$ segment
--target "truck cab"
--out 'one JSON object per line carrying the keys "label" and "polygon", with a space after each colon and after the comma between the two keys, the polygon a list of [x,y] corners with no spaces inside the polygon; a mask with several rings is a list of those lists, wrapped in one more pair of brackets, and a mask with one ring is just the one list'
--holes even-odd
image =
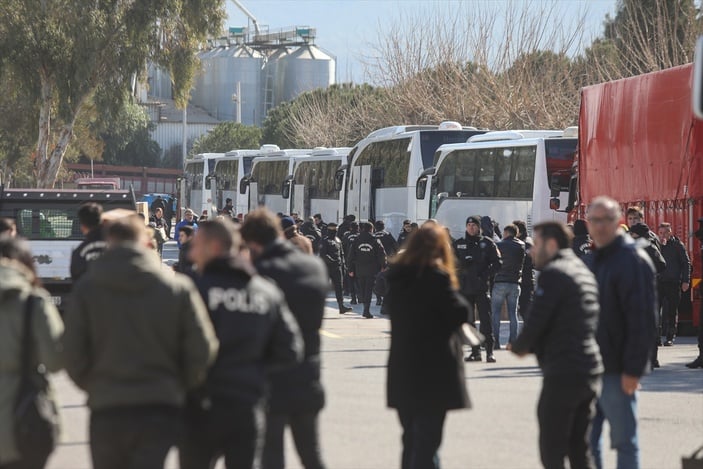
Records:
{"label": "truck cab", "polygon": [[39,277],[43,285],[50,293],[55,305],[63,310],[72,285],[70,267],[72,252],[83,240],[77,214],[79,207],[86,202],[99,202],[105,211],[117,208],[135,210],[136,206],[132,192],[124,190],[72,190],[8,188],[0,187],[0,217],[12,218],[16,223],[18,235],[29,241]]}

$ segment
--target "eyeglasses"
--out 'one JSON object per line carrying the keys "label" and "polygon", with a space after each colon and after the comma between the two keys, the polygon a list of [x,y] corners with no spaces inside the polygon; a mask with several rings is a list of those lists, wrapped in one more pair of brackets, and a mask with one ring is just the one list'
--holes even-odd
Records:
{"label": "eyeglasses", "polygon": [[608,224],[613,222],[616,221],[616,217],[588,217],[588,219],[587,219],[589,223],[595,225],[599,225]]}

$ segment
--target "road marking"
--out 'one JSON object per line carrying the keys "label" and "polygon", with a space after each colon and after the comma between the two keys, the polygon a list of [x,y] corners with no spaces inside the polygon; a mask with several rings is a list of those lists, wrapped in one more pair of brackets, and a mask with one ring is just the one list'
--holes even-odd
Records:
{"label": "road marking", "polygon": [[320,329],[319,331],[321,335],[330,338],[341,339],[342,337],[342,336]]}

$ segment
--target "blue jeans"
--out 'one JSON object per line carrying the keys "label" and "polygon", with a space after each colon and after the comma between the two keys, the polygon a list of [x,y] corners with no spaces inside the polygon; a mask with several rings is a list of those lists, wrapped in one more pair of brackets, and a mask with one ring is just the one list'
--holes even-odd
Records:
{"label": "blue jeans", "polygon": [[515,283],[502,283],[494,283],[491,298],[492,298],[493,330],[496,344],[499,344],[500,332],[500,315],[503,302],[507,300],[507,310],[510,323],[510,329],[509,342],[513,342],[517,336],[518,328],[517,309],[518,299],[520,295],[520,285]]}
{"label": "blue jeans", "polygon": [[596,415],[593,421],[590,440],[593,455],[597,469],[602,469],[603,465],[602,446],[602,429],[605,418],[609,421],[610,427],[611,448],[617,449],[617,469],[639,469],[639,453],[637,431],[637,392],[630,397],[621,390],[621,375],[616,373],[608,373],[603,376],[602,392],[597,404]]}

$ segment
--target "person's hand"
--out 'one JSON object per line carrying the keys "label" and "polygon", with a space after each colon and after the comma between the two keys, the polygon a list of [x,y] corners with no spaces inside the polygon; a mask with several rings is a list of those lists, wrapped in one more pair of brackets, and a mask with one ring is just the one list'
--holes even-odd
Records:
{"label": "person's hand", "polygon": [[687,282],[683,282],[681,285],[681,290],[685,292],[689,287],[689,283]]}
{"label": "person's hand", "polygon": [[512,344],[509,342],[508,342],[505,347],[507,351],[512,351]]}
{"label": "person's hand", "polygon": [[639,383],[640,377],[631,376],[626,374],[622,374],[621,379],[621,387],[623,391],[627,395],[633,395],[639,388]]}
{"label": "person's hand", "polygon": [[348,274],[350,278],[354,278],[354,272],[349,272]]}

